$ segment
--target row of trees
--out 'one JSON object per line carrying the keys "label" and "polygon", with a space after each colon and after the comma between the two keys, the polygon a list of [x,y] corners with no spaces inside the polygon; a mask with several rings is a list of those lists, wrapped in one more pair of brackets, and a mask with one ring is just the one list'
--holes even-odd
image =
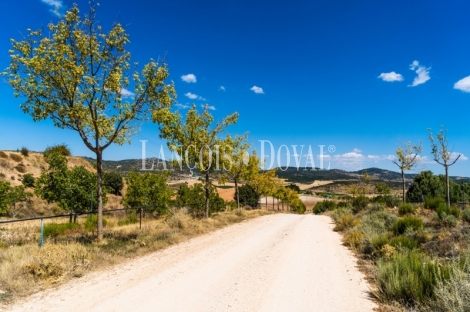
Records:
{"label": "row of trees", "polygon": [[[428,129],[432,155],[434,161],[444,167],[445,171],[445,196],[448,207],[450,207],[451,199],[451,184],[449,180],[449,167],[453,165],[457,162],[461,155],[454,155],[452,151],[448,146],[447,131],[442,125],[434,138],[434,136],[430,129]],[[402,199],[405,204],[407,197],[405,189],[405,171],[411,170],[417,166],[422,158],[419,156],[422,152],[422,143],[414,144],[408,142],[397,148],[396,153],[397,157],[393,162],[401,171],[403,187],[402,190]],[[416,195],[411,196],[413,199]]]}
{"label": "row of trees", "polygon": [[[129,38],[122,25],[115,23],[107,33],[97,24],[95,7],[91,6],[89,13],[81,17],[79,7],[75,4],[72,9],[68,10],[57,24],[49,23],[46,36],[41,30],[29,30],[26,38],[21,41],[11,40],[10,65],[2,74],[7,77],[9,84],[13,87],[15,96],[22,96],[26,100],[20,105],[24,112],[31,115],[34,121],[51,119],[57,127],[69,129],[77,132],[85,145],[96,155],[96,202],[98,210],[98,241],[103,239],[102,213],[104,200],[102,160],[104,151],[113,143],[121,145],[130,141],[131,136],[137,132],[142,122],[150,120],[159,125],[161,137],[167,140],[170,150],[187,154],[179,160],[179,165],[196,166],[204,176],[205,216],[209,216],[210,209],[212,176],[218,168],[211,165],[218,163],[225,168],[226,177],[235,182],[237,190],[240,181],[250,179],[260,164],[255,155],[246,155],[246,135],[221,137],[227,127],[237,122],[239,113],[234,113],[215,123],[206,105],[201,115],[193,105],[184,120],[180,114],[171,110],[176,97],[173,82],[167,83],[169,73],[166,63],[151,60],[138,72],[137,65],[131,66],[131,55],[126,49]],[[70,197],[73,186],[59,195],[46,190],[41,196],[57,201],[69,209],[78,205]],[[87,179],[87,173],[77,169],[75,173],[87,181],[83,189],[88,189],[92,179]],[[257,187],[261,195],[269,192],[259,185],[264,178],[258,177],[253,185]],[[225,148],[222,159],[215,159],[217,153],[211,153],[220,147]],[[293,194],[285,193],[284,198],[290,198]],[[132,176],[136,183],[140,183],[138,177]],[[46,178],[39,183],[48,183]],[[55,162],[63,160],[50,160]]]}

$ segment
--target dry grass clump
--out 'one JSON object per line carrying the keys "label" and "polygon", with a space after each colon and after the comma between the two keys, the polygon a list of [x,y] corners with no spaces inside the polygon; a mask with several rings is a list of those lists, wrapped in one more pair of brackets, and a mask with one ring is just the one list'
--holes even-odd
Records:
{"label": "dry grass clump", "polygon": [[4,151],[0,151],[0,158],[8,158],[8,153],[7,155]]}
{"label": "dry grass clump", "polygon": [[187,228],[191,222],[192,221],[191,217],[180,210],[172,210],[171,216],[166,220],[166,223],[170,228],[183,230]]}
{"label": "dry grass clump", "polygon": [[343,214],[337,221],[334,230],[337,231],[343,231],[360,225],[361,221],[357,218],[350,214]]}
{"label": "dry grass clump", "polygon": [[23,160],[23,159],[20,155],[12,153],[10,153],[9,157],[13,160],[17,162],[19,162]]}
{"label": "dry grass clump", "polygon": [[16,170],[21,173],[25,173],[27,170],[26,166],[23,164],[21,163],[16,166],[15,167]]}
{"label": "dry grass clump", "polygon": [[360,249],[364,243],[365,237],[364,233],[360,231],[356,230],[352,230],[347,232],[344,236],[344,240],[345,244],[356,250]]}

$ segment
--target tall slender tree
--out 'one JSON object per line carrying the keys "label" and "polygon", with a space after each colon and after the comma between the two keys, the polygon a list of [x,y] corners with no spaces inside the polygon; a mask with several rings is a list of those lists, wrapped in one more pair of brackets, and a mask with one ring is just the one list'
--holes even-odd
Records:
{"label": "tall slender tree", "polygon": [[420,142],[414,145],[409,141],[405,144],[403,144],[397,148],[395,152],[398,157],[392,161],[396,166],[400,169],[402,178],[402,199],[404,204],[406,202],[405,179],[405,174],[404,172],[412,169],[417,166],[420,160],[419,154],[422,152],[422,145]]}
{"label": "tall slender tree", "polygon": [[259,171],[259,160],[255,151],[255,153],[251,155],[246,151],[251,147],[247,142],[247,134],[246,134],[232,138],[229,134],[223,142],[224,161],[223,166],[224,174],[220,176],[219,183],[223,184],[229,180],[234,182],[235,186],[235,195],[237,203],[237,208],[240,208],[239,189],[239,185],[242,180],[251,180]]}
{"label": "tall slender tree", "polygon": [[172,112],[168,109],[154,112],[153,119],[160,124],[161,137],[168,140],[168,145],[169,149],[181,155],[181,163],[189,167],[193,166],[197,167],[204,176],[205,192],[205,218],[209,217],[210,208],[211,180],[213,172],[220,169],[221,161],[220,148],[223,144],[223,140],[220,136],[228,126],[235,124],[238,120],[238,113],[234,113],[224,118],[223,120],[213,124],[214,119],[209,110],[209,106],[206,104],[200,114],[194,104],[187,114],[185,120],[182,120],[182,116],[177,112]]}
{"label": "tall slender tree", "polygon": [[[121,145],[130,141],[130,136],[137,132],[139,124],[135,121],[146,121],[152,111],[170,107],[176,95],[172,84],[164,84],[169,74],[166,65],[152,60],[144,66],[141,72],[131,68],[130,62],[131,56],[126,50],[126,44],[130,41],[124,29],[120,24],[114,24],[106,34],[96,21],[96,10],[92,4],[88,15],[80,16],[79,8],[75,4],[57,24],[52,23],[48,25],[48,33],[44,35],[41,30],[35,31],[28,29],[28,34],[24,41],[11,40],[13,48],[9,51],[11,59],[10,65],[3,74],[9,77],[9,83],[13,87],[15,96],[23,96],[26,100],[20,105],[24,112],[31,115],[34,121],[50,118],[57,127],[77,131],[84,144],[97,156],[98,240],[102,241],[102,196],[102,162],[104,150],[114,143]],[[134,91],[128,91],[131,86]]]}
{"label": "tall slender tree", "polygon": [[434,160],[445,168],[446,184],[446,199],[448,207],[450,207],[450,198],[449,175],[449,167],[453,165],[457,162],[461,155],[461,154],[456,155],[449,149],[448,144],[447,135],[446,137],[447,130],[441,125],[439,132],[436,135],[435,139],[430,128],[428,129],[429,133],[429,137],[431,144],[432,152]]}

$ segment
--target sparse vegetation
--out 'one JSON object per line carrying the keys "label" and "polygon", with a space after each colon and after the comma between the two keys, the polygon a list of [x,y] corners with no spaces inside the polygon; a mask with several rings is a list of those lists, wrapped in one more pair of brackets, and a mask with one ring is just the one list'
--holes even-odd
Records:
{"label": "sparse vegetation", "polygon": [[19,155],[14,153],[10,153],[9,156],[10,158],[16,162],[20,162],[24,159]]}
{"label": "sparse vegetation", "polygon": [[22,147],[20,151],[20,152],[24,157],[28,157],[29,155],[29,149],[25,147]]}
{"label": "sparse vegetation", "polygon": [[413,205],[408,203],[409,204],[403,204],[399,206],[398,210],[400,215],[413,214],[415,211],[415,209]]}

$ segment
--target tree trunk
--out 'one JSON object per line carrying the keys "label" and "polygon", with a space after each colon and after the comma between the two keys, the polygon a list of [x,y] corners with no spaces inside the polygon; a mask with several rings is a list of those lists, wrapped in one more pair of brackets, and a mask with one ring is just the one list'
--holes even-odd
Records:
{"label": "tree trunk", "polygon": [[240,209],[239,200],[238,182],[237,179],[234,179],[235,186],[236,192],[237,208],[238,209]]}
{"label": "tree trunk", "polygon": [[404,171],[402,168],[401,172],[402,176],[402,184],[403,182],[402,189],[403,203],[406,203],[405,190],[405,180]]}
{"label": "tree trunk", "polygon": [[265,197],[266,204],[265,207],[266,205],[266,210],[268,210],[268,205],[267,194]]}
{"label": "tree trunk", "polygon": [[446,180],[446,191],[447,207],[451,208],[450,207],[450,196],[449,179],[448,170],[448,166],[445,166]]}
{"label": "tree trunk", "polygon": [[97,153],[96,151],[97,161],[97,199],[98,203],[97,218],[97,230],[98,240],[100,243],[103,239],[103,219],[102,212],[103,214],[102,193],[102,151],[97,146]]}
{"label": "tree trunk", "polygon": [[205,186],[206,200],[205,204],[206,204],[205,218],[209,218],[209,214],[210,196],[210,190],[209,171],[206,171],[205,174]]}

